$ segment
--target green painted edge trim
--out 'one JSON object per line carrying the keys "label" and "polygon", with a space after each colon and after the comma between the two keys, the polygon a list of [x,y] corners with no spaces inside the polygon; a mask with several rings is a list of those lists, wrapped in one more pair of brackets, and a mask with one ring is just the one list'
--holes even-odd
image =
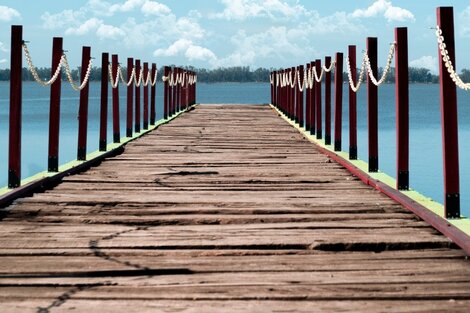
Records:
{"label": "green painted edge trim", "polygon": [[[385,173],[380,171],[376,173],[372,173],[368,172],[368,163],[360,159],[356,160],[349,160],[349,153],[342,151],[334,151],[334,146],[325,144],[323,139],[318,139],[313,135],[306,131],[306,129],[288,118],[286,115],[273,105],[269,104],[270,107],[274,110],[287,122],[296,129],[306,138],[311,142],[337,155],[347,162],[353,165],[371,177],[395,189],[396,187],[396,180],[392,177]],[[451,224],[463,232],[470,236],[470,219],[462,215],[460,219],[445,219],[444,214],[444,205],[435,201],[431,198],[424,195],[415,190],[411,189],[407,191],[398,191],[407,197],[415,201]]]}
{"label": "green painted edge trim", "polygon": [[[86,160],[82,161],[75,160],[71,161],[59,166],[59,172],[53,172],[43,171],[34,175],[21,180],[20,186],[24,186],[26,185],[45,178],[52,177],[56,175],[70,170],[84,163],[92,160],[123,146],[132,141],[137,139],[150,132],[154,130],[160,126],[167,123],[176,118],[193,107],[198,106],[195,104],[186,109],[181,111],[170,117],[166,119],[161,119],[156,121],[155,125],[149,125],[148,130],[142,130],[131,137],[120,137],[120,143],[113,143],[107,144],[107,148],[106,151],[101,151],[97,150],[86,155]],[[0,189],[0,196],[6,195],[10,193],[14,193],[16,189],[11,189],[7,187],[9,186],[5,186]]]}

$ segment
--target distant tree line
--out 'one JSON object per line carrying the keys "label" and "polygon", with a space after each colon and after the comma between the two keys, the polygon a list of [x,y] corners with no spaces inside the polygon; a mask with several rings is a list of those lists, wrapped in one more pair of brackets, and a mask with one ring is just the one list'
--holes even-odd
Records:
{"label": "distant tree line", "polygon": [[[186,68],[197,72],[199,82],[215,83],[218,82],[269,82],[269,74],[273,69],[262,68],[252,69],[247,66],[232,67],[211,69],[188,67]],[[413,83],[438,83],[439,77],[431,73],[429,69],[409,67],[409,80]],[[101,79],[101,68],[93,67],[90,74],[90,81],[97,81]],[[51,68],[37,68],[38,75],[44,79],[51,77]],[[10,77],[10,69],[0,69],[0,81],[8,81]],[[470,82],[470,69],[462,69],[460,76],[464,82]],[[22,75],[24,81],[32,81],[33,77],[27,68],[23,68]],[[395,79],[395,73],[392,67],[385,82],[393,83]],[[72,69],[72,76],[78,81],[80,68]],[[343,73],[343,81],[348,82],[347,73]],[[383,69],[379,67],[379,78],[382,75]],[[62,71],[62,80],[66,79],[65,75]],[[159,68],[159,73],[163,73],[163,68]],[[124,73],[126,71],[124,67]]]}

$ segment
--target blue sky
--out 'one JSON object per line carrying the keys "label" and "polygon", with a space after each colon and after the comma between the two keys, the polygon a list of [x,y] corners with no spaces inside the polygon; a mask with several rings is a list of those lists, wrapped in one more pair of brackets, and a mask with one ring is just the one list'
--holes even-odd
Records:
{"label": "blue sky", "polygon": [[129,56],[160,64],[191,65],[210,68],[228,66],[248,65],[252,67],[283,67],[296,65],[339,52],[346,52],[348,44],[356,44],[359,52],[365,48],[365,37],[378,37],[379,47],[379,65],[384,64],[389,45],[393,40],[393,28],[406,25],[409,29],[409,57],[411,65],[430,68],[434,73],[437,69],[437,46],[434,32],[430,28],[436,25],[435,11],[437,6],[454,6],[457,56],[457,69],[470,68],[470,1],[398,0],[231,0],[200,0],[194,1],[170,0],[78,0],[70,1],[48,0],[2,0],[0,4],[0,68],[9,67],[10,24],[24,24],[24,39],[28,41],[33,60],[37,66],[50,66],[52,37],[57,36],[64,37],[64,46],[72,66],[77,66],[80,62],[81,45],[92,46],[92,55],[99,59],[101,52],[118,53],[122,61]]}

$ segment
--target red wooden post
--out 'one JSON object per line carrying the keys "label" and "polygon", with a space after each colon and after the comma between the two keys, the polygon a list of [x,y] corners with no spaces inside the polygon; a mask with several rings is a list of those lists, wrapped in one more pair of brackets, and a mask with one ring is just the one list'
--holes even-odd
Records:
{"label": "red wooden post", "polygon": [[[119,82],[116,87],[112,89],[113,116],[113,142],[115,143],[119,143],[120,141],[120,125],[119,102]],[[113,53],[112,58],[112,76],[116,79],[118,68],[119,63],[118,62],[118,55]],[[117,81],[119,81],[119,77],[118,76]]]}
{"label": "red wooden post", "polygon": [[[357,95],[349,85],[349,146],[349,159],[353,160],[357,160]],[[356,45],[348,45],[348,55],[350,66],[351,73],[353,84],[356,84],[357,79],[356,56]]]}
{"label": "red wooden post", "polygon": [[21,182],[21,138],[22,116],[22,46],[23,42],[22,35],[23,26],[16,25],[11,26],[11,55],[10,78],[10,106],[9,139],[9,159],[8,182],[8,188],[14,188],[19,187]]}
{"label": "red wooden post", "polygon": [[[298,107],[298,122],[300,127],[304,127],[304,116],[303,97],[304,93],[299,88],[297,93],[298,99],[297,103]],[[301,65],[298,67],[300,74],[300,84],[302,85],[304,81],[304,67],[305,66]],[[305,90],[305,85],[304,88]]]}
{"label": "red wooden post", "polygon": [[[369,158],[368,162],[369,168],[369,172],[377,172],[379,163],[378,158],[378,90],[377,86],[373,84],[369,76],[367,76],[367,92],[368,114],[368,142]],[[373,37],[367,37],[367,52],[369,57],[372,74],[376,77],[378,76],[377,55],[377,38]]]}
{"label": "red wooden post", "polygon": [[169,117],[172,117],[174,113],[174,95],[175,97],[174,90],[175,92],[174,81],[175,76],[174,73],[174,69],[172,68],[170,68],[169,74],[169,78],[170,76],[173,83],[172,85],[169,85]]}
{"label": "red wooden post", "polygon": [[[155,80],[155,85],[151,86],[150,105],[150,125],[155,125],[156,119],[156,82]],[[157,69],[156,64],[152,62],[151,73],[151,79],[153,82],[153,78],[154,80]]]}
{"label": "red wooden post", "polygon": [[[311,117],[310,115],[311,120],[310,133],[312,135],[316,134],[316,88],[317,83],[314,77],[313,78],[313,85],[310,93],[311,113]],[[315,68],[315,62],[313,61],[310,63],[312,70],[312,72]],[[312,74],[313,76],[313,71]]]}
{"label": "red wooden post", "polygon": [[396,124],[397,156],[397,184],[396,188],[400,190],[409,190],[409,92],[408,69],[408,53],[407,30],[406,26],[400,28],[395,28],[395,39],[396,43],[395,56],[395,78],[396,100]]}
{"label": "red wooden post", "polygon": [[[180,112],[181,110],[181,83],[177,83],[176,90],[176,112]],[[176,69],[177,76],[178,78],[179,76],[181,80],[181,78],[182,70],[179,68]]]}
{"label": "red wooden post", "polygon": [[334,118],[335,122],[334,129],[334,151],[341,151],[342,147],[342,112],[343,90],[343,53],[338,52],[336,55],[334,83],[335,87],[335,94],[334,107],[335,105]]}
{"label": "red wooden post", "polygon": [[[197,99],[196,95],[197,89],[197,81],[193,86],[193,90],[194,88],[193,93],[194,93],[193,98],[193,104],[196,104]],[[195,71],[194,74],[195,75],[196,75]]]}
{"label": "red wooden post", "polygon": [[299,90],[298,81],[295,81],[298,79],[298,75],[297,75],[299,67],[294,67],[294,82],[295,80],[293,91],[293,110],[294,122],[298,124],[299,122]]}
{"label": "red wooden post", "polygon": [[273,104],[278,108],[279,108],[278,97],[279,93],[278,80],[277,74],[278,76],[278,71],[274,71],[273,73],[274,77],[274,82],[273,80],[274,86],[274,95]]}
{"label": "red wooden post", "polygon": [[[79,113],[78,120],[79,118],[78,136],[77,159],[82,161],[86,160],[87,146],[87,135],[88,113],[89,89],[89,83],[87,83],[84,88],[80,92],[79,109]],[[81,76],[81,83],[85,79],[88,66],[91,56],[91,48],[84,46],[82,49]]]}
{"label": "red wooden post", "polygon": [[[316,113],[316,138],[318,139],[322,139],[322,116],[321,85],[321,81],[316,84],[316,92],[315,90],[316,95],[315,99]],[[320,75],[322,68],[320,59],[316,59],[315,64],[316,72],[317,70],[318,75]]]}
{"label": "red wooden post", "polygon": [[[291,108],[291,87],[289,82],[288,81],[286,88],[286,93],[287,99],[286,103],[287,107],[287,116],[290,118],[288,119],[292,119]],[[287,77],[291,78],[292,76],[292,71],[290,67],[288,70],[287,68]]]}
{"label": "red wooden post", "polygon": [[168,66],[164,66],[164,71],[163,76],[167,78],[166,79],[163,84],[164,84],[163,88],[164,98],[164,119],[167,119],[169,115],[170,90],[169,89],[168,79],[170,71]]}
{"label": "red wooden post", "polygon": [[[140,86],[135,85],[135,117],[134,124],[135,122],[134,128],[136,133],[139,133],[141,129],[139,128],[141,127],[140,120],[140,110],[141,104],[140,100],[141,97]],[[140,78],[141,74],[140,75],[141,67],[140,60],[136,59],[135,63],[136,75],[136,82],[138,82]],[[143,82],[143,78],[142,76],[141,83],[142,84]]]}
{"label": "red wooden post", "polygon": [[[457,97],[455,84],[451,79],[441,55],[439,48],[438,50],[440,80],[440,97],[442,132],[444,187],[445,204],[444,202],[446,218],[460,218],[460,200],[458,142],[458,128]],[[437,23],[442,32],[450,60],[455,70],[456,67],[455,56],[455,51],[453,13],[453,7],[437,7]]]}
{"label": "red wooden post", "polygon": [[[325,75],[325,144],[327,145],[331,145],[331,72],[326,72]],[[329,68],[331,64],[331,57],[326,55],[325,60],[325,68]]]}
{"label": "red wooden post", "polygon": [[[305,127],[306,131],[310,131],[311,127],[311,117],[310,119],[311,113],[311,106],[310,97],[311,91],[308,87],[307,89],[308,79],[306,82],[306,87],[305,85],[306,90],[305,95],[306,93],[305,100]],[[310,63],[307,63],[306,67],[307,71],[307,73],[310,73],[311,66]]]}
{"label": "red wooden post", "polygon": [[[48,165],[48,172],[58,172],[59,142],[60,116],[61,79],[60,75],[55,82],[51,84],[50,99],[49,129]],[[51,78],[54,74],[55,70],[59,64],[64,50],[62,48],[63,42],[62,38],[55,37],[53,40],[53,49],[51,71]]]}
{"label": "red wooden post", "polygon": [[[143,129],[146,130],[148,129],[149,113],[149,104],[148,100],[149,98],[149,90],[148,85],[144,85],[143,90],[143,118]],[[143,64],[144,68],[143,79],[143,83],[147,81],[149,74],[148,62],[144,62]]]}
{"label": "red wooden post", "polygon": [[109,53],[102,53],[101,78],[101,98],[100,105],[101,103],[100,114],[100,128],[99,147],[99,151],[107,151],[107,130],[108,108],[108,80],[109,74],[108,70],[109,60]]}
{"label": "red wooden post", "polygon": [[[132,124],[133,120],[133,96],[134,84],[130,84],[127,88],[127,109],[126,130],[126,136],[128,137],[132,137],[133,132],[133,128]],[[128,83],[131,77],[132,70],[134,67],[133,62],[133,58],[128,58],[127,61],[127,79]]]}
{"label": "red wooden post", "polygon": [[[296,121],[295,118],[296,118],[295,113],[295,97],[297,84],[295,83],[293,88],[290,88],[290,106],[291,120]],[[296,71],[295,67],[291,67],[292,81],[294,83],[296,79]]]}

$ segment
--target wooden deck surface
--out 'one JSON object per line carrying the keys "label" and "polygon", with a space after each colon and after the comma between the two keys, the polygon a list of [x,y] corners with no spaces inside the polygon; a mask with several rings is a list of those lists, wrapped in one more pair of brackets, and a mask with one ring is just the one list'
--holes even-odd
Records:
{"label": "wooden deck surface", "polygon": [[470,265],[463,252],[425,223],[385,196],[365,185],[321,153],[267,106],[206,106],[202,105],[127,146],[125,152],[84,173],[68,177],[52,190],[16,201],[0,223],[0,312],[337,312],[470,312]]}

